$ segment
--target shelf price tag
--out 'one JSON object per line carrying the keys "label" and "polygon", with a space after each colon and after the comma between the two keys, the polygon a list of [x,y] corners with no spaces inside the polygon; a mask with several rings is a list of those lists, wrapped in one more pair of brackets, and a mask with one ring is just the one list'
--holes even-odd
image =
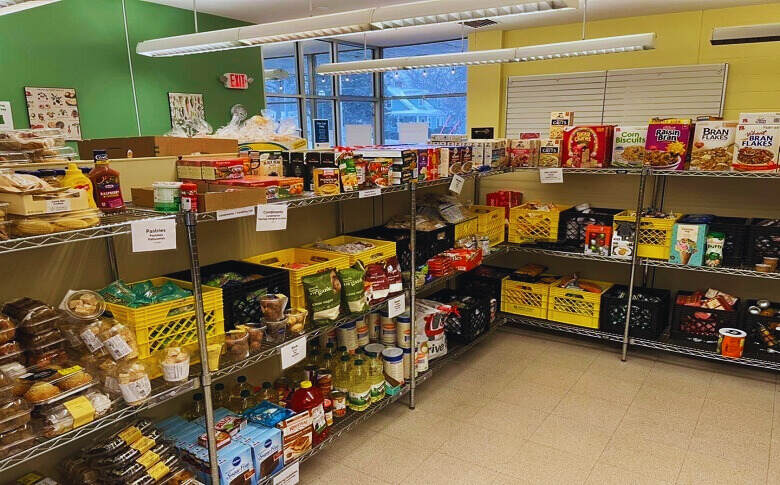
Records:
{"label": "shelf price tag", "polygon": [[563,168],[539,168],[540,183],[563,183]]}
{"label": "shelf price tag", "polygon": [[456,174],[454,174],[450,185],[449,190],[457,194],[461,193],[465,180],[464,178]]}
{"label": "shelf price tag", "polygon": [[273,480],[273,485],[296,485],[299,481],[299,468],[300,462],[295,462],[290,466],[289,466],[279,473]]}
{"label": "shelf price tag", "polygon": [[388,300],[388,317],[391,318],[395,317],[401,314],[405,311],[405,295],[401,294]]}
{"label": "shelf price tag", "polygon": [[227,220],[232,219],[251,216],[255,215],[255,206],[249,206],[240,208],[220,210],[216,211],[216,217],[217,221]]}
{"label": "shelf price tag", "polygon": [[285,230],[287,227],[287,220],[288,206],[285,204],[257,204],[256,231],[268,231]]}
{"label": "shelf price tag", "polygon": [[302,336],[282,346],[280,351],[281,353],[281,359],[282,369],[286,369],[303,360],[306,356],[307,339],[306,336]]}
{"label": "shelf price tag", "polygon": [[381,194],[381,188],[375,188],[371,189],[363,190],[359,191],[359,198],[366,198],[380,196]]}
{"label": "shelf price tag", "polygon": [[137,221],[131,223],[132,249],[133,252],[142,252],[168,250],[176,249],[176,223],[175,219],[163,219],[159,220]]}

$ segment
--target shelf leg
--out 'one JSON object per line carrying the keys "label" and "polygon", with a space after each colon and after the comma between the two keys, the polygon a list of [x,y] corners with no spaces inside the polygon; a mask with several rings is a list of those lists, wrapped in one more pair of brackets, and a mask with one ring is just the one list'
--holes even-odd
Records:
{"label": "shelf leg", "polygon": [[409,308],[411,323],[411,355],[410,359],[409,408],[414,409],[415,405],[416,369],[416,342],[415,319],[416,281],[415,275],[416,269],[416,185],[414,180],[410,184],[410,213],[411,217],[410,234],[411,267],[410,290],[410,308]]}
{"label": "shelf leg", "polygon": [[208,362],[207,336],[203,306],[197,235],[197,224],[196,213],[188,212],[183,214],[186,229],[188,246],[190,257],[190,263],[197,324],[199,349],[200,350],[202,371],[201,380],[202,393],[204,397],[210,468],[211,479],[213,484],[220,484],[218,468],[217,450],[214,423],[214,409],[211,391],[211,377]]}
{"label": "shelf leg", "polygon": [[105,242],[109,265],[110,271],[111,271],[112,281],[115,281],[119,279],[118,261],[117,260],[115,246],[114,235],[109,237],[105,238]]}
{"label": "shelf leg", "polygon": [[631,317],[632,303],[634,284],[639,260],[638,255],[638,250],[641,214],[644,203],[644,196],[648,173],[648,169],[643,169],[640,176],[637,205],[636,209],[635,230],[633,244],[634,251],[633,251],[628,291],[627,311],[626,315],[623,338],[621,360],[626,361],[629,339],[629,333]]}
{"label": "shelf leg", "polygon": [[481,177],[477,176],[474,179],[473,198],[473,202],[476,206],[480,204],[480,195]]}

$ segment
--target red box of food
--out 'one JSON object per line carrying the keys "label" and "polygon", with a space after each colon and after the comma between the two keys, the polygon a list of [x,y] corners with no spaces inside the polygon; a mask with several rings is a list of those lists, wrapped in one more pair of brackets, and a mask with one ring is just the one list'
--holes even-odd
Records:
{"label": "red box of food", "polygon": [[238,179],[244,177],[244,159],[240,158],[229,159],[221,158],[211,158],[207,159],[199,159],[201,170],[201,179],[206,180]]}
{"label": "red box of food", "polygon": [[480,265],[482,261],[482,251],[479,249],[472,249],[458,248],[446,251],[443,255],[451,260],[453,269],[460,271],[469,271]]}
{"label": "red box of food", "polygon": [[486,204],[495,207],[505,207],[505,217],[509,218],[509,211],[511,207],[517,206],[522,204],[523,195],[522,192],[514,191],[502,190],[500,191],[493,192],[486,194]]}
{"label": "red box of food", "polygon": [[597,125],[595,126],[575,126],[564,130],[562,167],[585,168],[603,168],[609,166],[611,158],[614,125]]}

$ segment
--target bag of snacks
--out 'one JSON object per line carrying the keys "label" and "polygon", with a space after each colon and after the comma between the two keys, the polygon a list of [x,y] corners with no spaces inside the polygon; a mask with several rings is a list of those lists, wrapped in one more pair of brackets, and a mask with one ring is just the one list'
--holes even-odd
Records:
{"label": "bag of snacks", "polygon": [[389,296],[393,296],[403,292],[403,280],[400,265],[396,256],[392,256],[385,261],[384,268],[388,280],[389,288]]}
{"label": "bag of snacks", "polygon": [[313,275],[303,277],[302,280],[307,301],[312,313],[312,319],[317,323],[328,323],[338,319],[340,313],[341,301],[341,283],[336,274],[335,270],[326,270],[326,271]]}
{"label": "bag of snacks", "polygon": [[366,266],[365,281],[370,290],[369,295],[369,303],[372,305],[379,303],[388,297],[390,285],[388,279],[388,277],[382,264],[374,263]]}
{"label": "bag of snacks", "polygon": [[364,282],[365,271],[362,266],[359,260],[356,264],[349,268],[338,270],[338,274],[342,287],[342,296],[346,310],[350,313],[365,313],[368,309],[368,297],[366,284]]}

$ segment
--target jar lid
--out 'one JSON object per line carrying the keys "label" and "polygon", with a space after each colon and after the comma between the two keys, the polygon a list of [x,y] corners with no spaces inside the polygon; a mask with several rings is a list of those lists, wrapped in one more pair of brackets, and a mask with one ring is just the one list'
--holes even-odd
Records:
{"label": "jar lid", "polygon": [[303,389],[311,388],[312,386],[312,385],[311,381],[305,380],[307,381],[303,381],[300,383],[300,387]]}
{"label": "jar lid", "polygon": [[177,189],[181,187],[183,183],[179,182],[155,182],[152,184],[153,188],[172,188]]}

